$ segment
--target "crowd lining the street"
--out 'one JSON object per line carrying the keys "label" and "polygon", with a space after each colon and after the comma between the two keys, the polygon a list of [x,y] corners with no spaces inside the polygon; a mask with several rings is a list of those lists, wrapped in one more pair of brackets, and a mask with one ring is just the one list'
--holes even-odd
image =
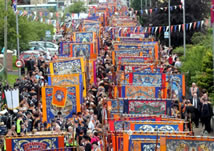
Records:
{"label": "crowd lining the street", "polygon": [[[105,137],[103,133],[108,129],[105,124],[107,121],[107,105],[106,98],[113,98],[112,92],[115,81],[116,66],[112,65],[111,49],[112,51],[112,40],[108,33],[102,33],[102,48],[101,46],[100,54],[97,59],[97,81],[98,85],[90,85],[88,91],[87,95],[82,106],[82,112],[74,113],[71,119],[64,119],[61,112],[53,119],[50,128],[48,124],[42,122],[42,113],[41,90],[41,86],[46,86],[48,81],[47,72],[48,64],[45,60],[45,56],[41,56],[37,59],[32,57],[25,63],[25,67],[21,69],[23,77],[21,79],[17,79],[13,87],[15,88],[19,88],[20,94],[20,107],[14,111],[10,110],[1,117],[1,120],[8,128],[6,136],[10,137],[13,136],[26,136],[28,133],[42,131],[53,131],[59,134],[63,131],[67,131],[65,143],[66,147],[74,147],[79,146],[80,150],[84,151],[101,151],[105,144],[102,138]],[[195,127],[199,126],[200,122],[205,126],[203,133],[209,133],[212,131],[210,122],[213,115],[212,106],[208,97],[208,94],[206,90],[201,90],[194,82],[189,91],[190,96],[188,98],[184,96],[181,104],[178,100],[173,102],[172,111],[172,116],[184,119],[191,122],[190,123],[194,123]],[[171,74],[180,74],[179,68],[183,65],[182,64],[177,55],[173,53],[173,49],[160,46],[160,53],[161,56],[160,65],[164,69],[164,73]],[[1,82],[0,89],[2,90],[11,89],[8,83],[2,84]],[[171,97],[176,99],[177,97],[175,93],[171,93]],[[192,131],[191,124],[186,127]],[[54,55],[51,59],[57,59]],[[108,146],[109,151],[111,147],[109,143]]]}

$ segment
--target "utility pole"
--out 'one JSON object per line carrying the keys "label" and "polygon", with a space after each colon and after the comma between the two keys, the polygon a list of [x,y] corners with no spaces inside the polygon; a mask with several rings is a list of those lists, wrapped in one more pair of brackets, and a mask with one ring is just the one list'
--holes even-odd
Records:
{"label": "utility pole", "polygon": [[[19,21],[18,14],[16,12],[18,10],[15,10],[16,15],[16,25],[17,39],[17,49],[18,55],[18,59],[21,59],[19,58],[20,56],[20,51],[19,38]],[[21,76],[21,68],[18,68],[18,75],[20,79]]]}
{"label": "utility pole", "polygon": [[185,0],[182,0],[183,10],[183,27],[184,25],[183,30],[183,39],[184,53],[184,57],[186,57],[186,25],[185,12]]}
{"label": "utility pole", "polygon": [[4,68],[6,75],[6,80],[7,78],[7,23],[8,9],[8,4],[7,0],[5,0],[5,9],[4,24],[4,49],[5,47],[4,52],[4,67],[5,69]]}
{"label": "utility pole", "polygon": [[141,1],[141,12],[143,10],[142,7],[142,0]]}
{"label": "utility pole", "polygon": [[170,7],[171,3],[170,5],[170,0],[168,0],[168,17],[169,31],[169,47],[171,47],[171,12]]}
{"label": "utility pole", "polygon": [[145,0],[145,7],[147,10],[147,0]]}

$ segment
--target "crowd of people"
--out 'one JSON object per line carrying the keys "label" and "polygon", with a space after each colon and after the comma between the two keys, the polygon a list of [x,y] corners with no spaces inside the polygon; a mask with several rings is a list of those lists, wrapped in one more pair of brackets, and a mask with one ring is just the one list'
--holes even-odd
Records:
{"label": "crowd of people", "polygon": [[[42,115],[41,88],[42,86],[46,86],[48,82],[48,65],[45,60],[45,56],[41,56],[38,58],[30,57],[30,59],[25,62],[25,67],[21,69],[23,77],[21,79],[17,79],[13,87],[14,88],[18,88],[20,93],[20,108],[13,110],[7,110],[8,112],[1,116],[1,120],[8,128],[6,135],[10,137],[15,136],[24,136],[28,133],[33,133],[37,132],[50,131],[56,132],[56,135],[66,131],[65,147],[75,147],[79,146],[79,149],[83,151],[99,151],[103,150],[104,146],[110,149],[112,144],[106,144],[102,138],[104,137],[108,138],[107,132],[108,128],[106,125],[107,121],[107,105],[106,98],[113,98],[112,92],[113,88],[116,83],[116,67],[112,63],[112,55],[111,50],[113,50],[112,41],[108,32],[103,32],[101,45],[100,54],[97,58],[96,66],[97,76],[97,85],[89,85],[87,89],[87,97],[83,99],[85,100],[81,107],[81,112],[73,113],[72,118],[68,119],[63,118],[62,113],[58,112],[54,119],[51,120],[51,125],[42,122]],[[209,101],[207,92],[204,90],[200,91],[196,84],[194,82],[190,90],[190,96],[188,99],[184,96],[182,104],[179,103],[178,96],[175,92],[170,93],[171,98],[177,100],[173,102],[172,111],[172,115],[176,117],[181,118],[194,123],[195,127],[199,127],[199,120],[205,126],[204,133],[210,133],[212,129],[211,128],[210,121],[213,114],[211,103]],[[160,46],[160,53],[161,57],[159,66],[164,69],[163,73],[170,74],[180,74],[179,68],[183,65],[182,64],[177,55],[173,53],[173,49]],[[5,85],[0,84],[0,91],[13,88],[6,82]],[[187,128],[191,129],[190,124]],[[54,55],[52,59],[57,58]]]}
{"label": "crowd of people", "polygon": [[[196,84],[197,83],[192,83],[192,85],[190,88],[189,92],[187,92],[188,96],[184,96],[182,97],[183,103],[178,103],[180,102],[178,99],[178,94],[175,94],[177,93],[172,91],[167,93],[169,97],[170,95],[173,100],[173,105],[171,109],[172,111],[172,116],[184,119],[190,123],[185,124],[185,129],[187,129],[191,131],[194,131],[193,127],[195,128],[199,128],[200,121],[204,130],[201,133],[201,135],[207,134],[212,132],[211,123],[211,119],[213,115],[213,110],[212,105],[208,97],[208,92],[204,89],[201,90]],[[170,47],[162,46],[160,47],[161,63],[161,67],[165,68],[163,72],[169,75],[180,74],[180,69],[182,65],[182,63],[179,58],[178,54],[173,53],[173,49]]]}
{"label": "crowd of people", "polygon": [[72,118],[68,119],[64,119],[61,112],[58,112],[54,119],[51,120],[51,125],[42,122],[42,112],[41,91],[41,87],[47,85],[48,77],[48,65],[46,61],[44,56],[40,56],[39,58],[31,57],[25,63],[25,67],[22,71],[22,78],[17,79],[13,86],[11,86],[7,83],[3,86],[1,83],[1,91],[8,89],[18,88],[20,93],[19,99],[20,101],[20,108],[12,110],[8,110],[1,118],[1,122],[7,125],[7,129],[6,136],[10,137],[17,136],[25,136],[31,133],[41,132],[46,131],[52,131],[58,134],[62,132],[67,132],[66,134],[65,147],[75,147],[79,146],[79,149],[84,151],[100,151],[104,148],[105,143],[102,138],[105,137],[103,133],[108,128],[105,126],[103,126],[107,119],[107,104],[105,101],[108,97],[112,98],[112,87],[113,85],[112,76],[114,73],[115,68],[112,64],[111,55],[110,51],[112,44],[111,40],[108,36],[104,36],[103,41],[103,47],[101,50],[101,54],[97,60],[97,85],[89,85],[87,95],[82,106],[82,112],[73,113]]}

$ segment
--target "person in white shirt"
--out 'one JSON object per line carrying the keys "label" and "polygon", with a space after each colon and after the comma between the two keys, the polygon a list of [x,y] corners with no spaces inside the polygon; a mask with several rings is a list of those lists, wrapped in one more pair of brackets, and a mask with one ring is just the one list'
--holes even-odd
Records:
{"label": "person in white shirt", "polygon": [[179,58],[177,58],[175,63],[175,67],[178,68],[180,68],[182,64]]}
{"label": "person in white shirt", "polygon": [[88,123],[88,128],[93,131],[95,127],[95,125],[94,120],[90,120],[89,125]]}

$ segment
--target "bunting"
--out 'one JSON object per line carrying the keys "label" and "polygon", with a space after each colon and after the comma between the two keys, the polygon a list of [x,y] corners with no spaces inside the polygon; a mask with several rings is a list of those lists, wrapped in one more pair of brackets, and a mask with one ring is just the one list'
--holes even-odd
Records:
{"label": "bunting", "polygon": [[[157,13],[159,11],[167,11],[168,9],[168,7],[161,7],[159,8],[155,7],[157,8],[145,9],[140,10],[140,14],[143,15],[144,14],[149,15],[150,13],[150,16],[153,12]],[[182,10],[182,8],[183,10],[182,5],[173,5],[175,6],[170,6],[170,11],[173,11],[178,9]]]}
{"label": "bunting", "polygon": [[114,31],[118,32],[121,36],[121,34],[138,33],[138,34],[143,33],[149,33],[153,34],[159,32],[159,33],[167,31],[176,32],[181,32],[181,28],[183,32],[184,28],[185,28],[186,32],[187,31],[199,29],[209,25],[209,20],[207,19],[208,20],[203,20],[194,22],[186,23],[185,25],[183,24],[171,25],[170,27],[168,26],[155,26],[143,27],[139,26],[133,27],[119,27],[121,28],[113,27],[106,27],[106,31],[116,30]]}

